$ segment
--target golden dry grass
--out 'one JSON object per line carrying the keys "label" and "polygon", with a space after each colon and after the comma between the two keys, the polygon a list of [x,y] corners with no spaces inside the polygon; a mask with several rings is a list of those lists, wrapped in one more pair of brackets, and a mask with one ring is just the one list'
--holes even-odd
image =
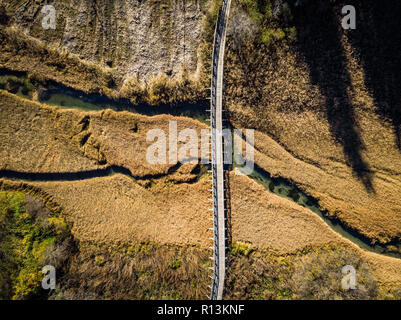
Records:
{"label": "golden dry grass", "polygon": [[258,248],[274,250],[280,253],[292,253],[306,247],[318,246],[332,242],[338,242],[338,237],[319,217],[309,210],[302,207],[290,201],[270,193],[254,181],[245,176],[236,176],[232,174],[230,181],[231,181],[232,225],[233,241],[249,242]]}
{"label": "golden dry grass", "polygon": [[[156,181],[150,188],[145,188],[124,175],[115,175],[110,177],[71,182],[36,182],[28,183],[44,194],[51,195],[51,200],[60,206],[66,219],[72,226],[72,235],[81,243],[94,243],[104,247],[115,247],[145,242],[171,246],[194,246],[203,250],[210,246],[211,226],[208,200],[210,184],[203,179],[193,184],[171,184],[164,178]],[[362,257],[369,267],[383,292],[401,287],[401,263],[399,259],[391,258],[364,251],[329,228],[326,223],[312,212],[289,201],[270,193],[247,177],[232,175],[232,225],[234,242],[245,243],[251,248],[261,252],[274,252],[276,256],[295,255],[302,255],[312,249],[328,245],[343,247],[347,251]],[[18,186],[19,182],[6,182],[6,185]]]}
{"label": "golden dry grass", "polygon": [[322,208],[329,210],[330,214],[335,215],[348,225],[356,229],[370,239],[386,242],[400,237],[401,223],[401,204],[400,199],[401,181],[394,164],[398,164],[396,158],[388,157],[390,169],[377,169],[372,177],[375,193],[368,193],[359,180],[353,176],[351,169],[345,164],[334,160],[329,157],[312,156],[310,159],[306,160],[296,154],[289,152],[282,146],[265,134],[259,132],[255,133],[255,144],[259,150],[255,152],[255,160],[262,168],[276,176],[284,177],[294,182],[307,193],[318,199]]}
{"label": "golden dry grass", "polygon": [[[236,127],[255,128],[256,163],[268,172],[291,180],[307,193],[320,200],[321,206],[350,226],[372,240],[384,243],[401,239],[401,152],[397,146],[394,129],[389,121],[384,121],[377,113],[377,106],[366,84],[366,76],[356,53],[344,33],[340,39],[344,56],[344,70],[326,70],[322,62],[312,71],[321,76],[323,85],[312,78],[311,64],[297,43],[282,43],[278,45],[255,47],[249,45],[239,54],[230,47],[227,53],[227,65],[226,82],[228,105],[231,119]],[[336,49],[328,47],[332,51],[321,54],[332,54],[334,62],[338,60]],[[322,48],[316,47],[315,61],[324,60],[319,53]],[[321,75],[330,72],[327,80]],[[345,73],[350,77],[348,85]],[[317,38],[322,42],[327,40]]]}
{"label": "golden dry grass", "polygon": [[[207,128],[204,124],[188,118],[163,115],[152,117],[143,116],[127,112],[114,112],[110,110],[91,112],[87,113],[76,110],[66,110],[44,105],[17,97],[4,91],[0,91],[0,121],[1,125],[0,136],[0,168],[5,169],[26,172],[74,172],[97,169],[110,165],[121,166],[129,170],[135,176],[142,176],[148,174],[166,174],[172,164],[151,165],[146,159],[146,151],[153,142],[146,142],[147,132],[152,129],[160,129],[165,132],[168,144],[169,121],[177,121],[177,128],[178,132],[186,128],[193,128],[200,135],[200,130]],[[179,141],[178,148],[183,144]],[[198,148],[202,147],[199,141]],[[202,156],[199,150],[198,155]]]}
{"label": "golden dry grass", "polygon": [[0,66],[11,70],[27,72],[32,77],[41,81],[52,80],[73,88],[87,92],[97,92],[113,96],[113,91],[108,87],[112,80],[112,75],[110,71],[107,71],[96,65],[82,61],[80,59],[64,50],[59,50],[49,47],[41,41],[35,38],[26,35],[19,29],[15,27],[10,27],[0,26],[0,41],[2,48],[0,56]]}
{"label": "golden dry grass", "polygon": [[146,81],[140,80],[135,76],[124,78],[114,69],[106,68],[94,63],[79,59],[77,55],[71,53],[66,49],[55,49],[42,40],[27,35],[20,29],[14,26],[10,27],[0,26],[0,41],[2,48],[0,55],[0,67],[15,71],[26,72],[30,78],[34,79],[41,83],[52,81],[88,93],[98,93],[114,99],[123,98],[130,99],[133,104],[146,104],[153,106],[170,103],[176,103],[185,101],[196,102],[206,97],[205,73],[203,70],[201,75],[194,71],[190,73],[183,65],[173,78],[161,72],[156,75],[148,76]]}
{"label": "golden dry grass", "polygon": [[161,299],[165,300],[188,299],[204,299],[208,291],[209,271],[208,252],[199,248],[159,245],[147,243],[133,244],[129,246],[112,247],[102,247],[95,243],[84,243],[79,246],[79,255],[73,257],[66,276],[61,279],[61,290],[51,298],[56,299]]}
{"label": "golden dry grass", "polygon": [[54,196],[56,200],[63,208],[68,221],[73,224],[72,233],[79,240],[107,244],[147,242],[178,245],[197,245],[204,248],[208,247],[212,233],[208,229],[212,223],[207,219],[210,215],[207,189],[211,187],[205,178],[196,184],[172,184],[163,179],[157,181],[149,188],[136,184],[132,179],[122,175],[115,175],[110,177],[71,182],[52,182],[35,183],[35,186]]}
{"label": "golden dry grass", "polygon": [[[162,177],[151,181],[136,181],[127,176],[117,174],[112,176],[78,181],[31,182],[22,185],[18,182],[5,182],[16,189],[22,188],[48,198],[60,207],[66,219],[72,226],[72,234],[80,243],[96,243],[111,247],[146,242],[156,243],[160,245],[194,246],[204,250],[211,245],[211,221],[206,219],[211,216],[209,210],[210,184],[205,176],[195,183],[174,183],[175,175]],[[126,112],[118,113],[111,111],[86,113],[74,110],[64,110],[35,103],[1,92],[5,119],[2,124],[3,148],[8,156],[2,158],[3,167],[21,171],[31,170],[61,172],[66,164],[51,160],[42,166],[36,166],[35,159],[67,158],[71,160],[70,165],[71,170],[79,170],[79,165],[93,158],[84,147],[92,144],[89,139],[82,149],[78,141],[67,139],[73,132],[90,131],[99,143],[108,163],[118,164],[129,168],[135,176],[152,172],[165,172],[163,168],[153,169],[142,166],[145,149],[144,136],[147,128],[160,127],[167,129],[168,121],[172,119],[182,121],[182,127],[191,126],[198,129],[204,126],[197,121],[167,116],[147,117],[130,114]],[[233,241],[246,243],[258,250],[274,252],[279,255],[300,254],[305,250],[326,245],[342,246],[363,256],[369,265],[384,291],[399,287],[401,283],[400,273],[401,261],[365,252],[337,234],[312,212],[289,201],[272,194],[249,178],[231,174]],[[269,154],[280,163],[281,159],[292,159],[282,148],[271,148]],[[33,147],[41,141],[48,151],[44,155],[40,148],[16,148],[25,138]],[[181,167],[181,171],[185,176],[192,168]],[[79,122],[89,115],[89,126]],[[257,161],[263,165],[263,157],[256,152]],[[124,147],[130,143],[137,147],[127,151]],[[257,146],[261,135],[257,132],[256,139]],[[136,123],[139,130],[131,130]],[[269,146],[264,139],[262,146]],[[97,168],[99,163],[92,165]]]}
{"label": "golden dry grass", "polygon": [[82,124],[79,124],[80,118],[68,112],[64,112],[61,117],[62,121],[55,121],[60,115],[55,108],[47,107],[17,97],[4,91],[0,91],[0,98],[1,129],[0,134],[1,138],[0,145],[1,163],[0,167],[3,169],[32,172],[52,172],[63,171],[67,172],[94,169],[100,166],[93,160],[85,157],[79,147],[79,138],[75,136],[80,133]]}

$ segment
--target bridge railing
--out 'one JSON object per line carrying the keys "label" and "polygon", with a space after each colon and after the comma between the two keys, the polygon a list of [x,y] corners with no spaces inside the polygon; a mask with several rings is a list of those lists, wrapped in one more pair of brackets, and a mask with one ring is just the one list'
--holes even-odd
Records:
{"label": "bridge railing", "polygon": [[213,230],[214,234],[213,259],[214,264],[213,269],[213,282],[211,286],[211,293],[210,298],[213,300],[218,298],[218,290],[220,282],[219,264],[220,266],[219,245],[220,241],[219,236],[218,208],[217,189],[217,165],[216,134],[223,134],[220,132],[216,132],[216,124],[217,86],[219,55],[222,43],[222,39],[226,22],[226,12],[228,0],[223,0],[223,4],[219,11],[215,29],[213,48],[211,79],[211,106],[210,111],[211,117],[210,121],[211,131],[211,142],[212,146],[211,151],[211,160],[212,181],[213,185],[212,189],[213,201]]}

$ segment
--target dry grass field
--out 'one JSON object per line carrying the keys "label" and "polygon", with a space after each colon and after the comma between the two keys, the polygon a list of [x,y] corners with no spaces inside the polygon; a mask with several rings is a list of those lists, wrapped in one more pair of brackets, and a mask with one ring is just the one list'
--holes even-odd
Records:
{"label": "dry grass field", "polygon": [[38,39],[28,36],[15,27],[7,27],[0,24],[0,41],[2,48],[0,56],[0,66],[14,71],[27,72],[31,77],[40,81],[54,81],[85,92],[96,92],[113,95],[113,91],[110,88],[113,81],[111,72],[92,63],[85,62],[64,50],[58,50],[50,47]]}
{"label": "dry grass field", "polygon": [[[396,168],[397,160],[396,153],[386,158],[378,157],[381,162],[389,160],[387,170],[383,167],[372,172],[372,183],[375,187],[375,192],[368,192],[358,178],[353,175],[351,169],[344,163],[334,160],[330,156],[324,157],[319,154],[306,160],[296,153],[289,152],[281,145],[262,132],[255,132],[255,145],[258,146],[255,152],[255,160],[258,165],[275,176],[288,178],[307,193],[318,199],[321,207],[328,210],[329,214],[335,216],[374,242],[386,243],[392,240],[400,239],[401,221],[401,204],[400,200],[401,180]],[[294,143],[293,148],[298,150],[302,148]]]}
{"label": "dry grass field", "polygon": [[[35,182],[29,183],[50,195],[61,206],[68,222],[72,224],[72,234],[81,241],[115,245],[121,243],[151,242],[175,245],[196,245],[206,249],[211,243],[209,238],[213,235],[208,229],[212,224],[207,218],[211,216],[209,210],[210,184],[205,176],[196,183],[173,184],[166,178],[154,180],[150,187],[139,184],[129,177],[117,174],[109,177],[69,182]],[[338,243],[341,239],[318,217],[312,212],[276,195],[271,194],[258,184],[246,177],[232,175],[232,218],[233,242],[249,243],[256,248],[272,250],[280,254],[293,253],[308,247],[319,246],[333,242]]]}
{"label": "dry grass field", "polygon": [[[112,165],[121,166],[130,171],[132,175],[139,177],[147,175],[165,174],[175,166],[171,164],[151,165],[146,159],[146,150],[154,141],[146,141],[147,132],[152,129],[162,129],[166,134],[167,144],[169,135],[169,121],[177,121],[177,133],[186,128],[191,128],[195,130],[200,138],[201,130],[207,126],[193,119],[181,117],[176,118],[166,115],[150,117],[124,112],[118,113],[108,110],[87,113],[75,110],[66,110],[44,105],[20,98],[1,90],[0,95],[1,148],[0,168],[14,171],[51,173],[76,172],[100,169]],[[198,149],[198,156],[201,157],[201,153]],[[201,149],[201,141],[197,146]],[[183,144],[179,141],[178,148]]]}
{"label": "dry grass field", "polygon": [[[88,281],[96,288],[95,283],[110,285],[110,281],[118,281],[114,270],[107,281],[100,274],[108,268],[118,268],[121,257],[117,259],[113,252],[119,252],[124,248],[141,244],[153,244],[157,246],[150,251],[157,261],[169,261],[174,258],[160,260],[159,253],[165,249],[158,248],[166,245],[168,249],[165,257],[170,257],[177,249],[183,256],[189,247],[199,251],[196,255],[188,252],[188,259],[206,259],[211,236],[209,216],[209,184],[206,177],[195,183],[172,184],[165,177],[153,182],[151,187],[146,187],[125,176],[119,174],[109,177],[70,182],[28,182],[36,190],[42,190],[36,196],[50,195],[51,201],[59,205],[67,222],[72,226],[71,232],[78,243],[83,256],[88,256],[84,265],[74,264],[73,268],[91,274]],[[234,249],[232,259],[236,275],[232,274],[233,288],[229,295],[233,297],[245,297],[241,287],[243,276],[250,273],[255,277],[252,285],[260,289],[257,275],[260,268],[270,276],[281,270],[279,266],[286,261],[295,270],[301,270],[298,259],[312,255],[320,257],[321,248],[328,246],[344,252],[348,255],[360,257],[382,294],[387,295],[401,286],[401,260],[382,256],[361,250],[354,244],[338,235],[327,226],[325,222],[310,211],[271,193],[247,177],[232,175],[232,224]],[[6,186],[29,191],[28,185],[22,186],[19,182],[3,181]],[[195,268],[192,260],[185,260],[188,264],[187,268]],[[293,282],[285,269],[289,283],[285,283],[285,288]],[[100,261],[98,257],[110,257]],[[123,251],[122,258],[128,253]],[[253,252],[250,257],[248,252]],[[100,268],[105,264],[105,269]]]}
{"label": "dry grass field", "polygon": [[[239,127],[256,129],[256,163],[275,176],[285,177],[296,184],[307,193],[320,200],[321,206],[353,228],[372,240],[385,243],[401,240],[401,168],[400,127],[399,35],[393,37],[391,30],[398,30],[400,6],[388,0],[382,7],[373,1],[368,1],[357,8],[361,13],[358,29],[346,33],[341,27],[341,7],[344,1],[337,1],[333,4],[314,2],[304,8],[291,8],[292,20],[288,23],[296,29],[296,37],[273,41],[268,44],[256,41],[246,44],[239,49],[235,47],[235,37],[231,36],[228,42],[226,79],[227,104],[232,122]],[[318,11],[317,19],[307,19]]]}
{"label": "dry grass field", "polygon": [[[0,90],[0,192],[14,192],[22,199],[24,194],[41,200],[47,209],[65,219],[75,244],[61,270],[60,290],[51,299],[203,299],[208,291],[211,241],[210,176],[203,167],[192,164],[152,165],[145,160],[150,143],[145,138],[150,129],[163,129],[168,140],[169,121],[177,121],[178,129],[191,128],[198,132],[208,126],[190,118],[162,115],[150,117],[127,112],[107,110],[86,112],[43,105]],[[273,176],[285,178],[319,201],[320,207],[372,241],[387,244],[401,240],[401,115],[398,110],[401,78],[392,68],[400,62],[398,46],[391,48],[385,39],[393,38],[382,27],[354,34],[338,29],[339,9],[344,1],[334,1],[332,9],[314,2],[303,11],[294,10],[283,28],[256,30],[263,19],[252,11],[246,19],[245,8],[253,1],[234,1],[233,18],[239,33],[245,20],[249,32],[259,36],[236,38],[229,34],[226,60],[225,95],[231,123],[237,128],[255,128],[255,163]],[[226,299],[401,299],[401,260],[363,250],[337,233],[312,211],[270,192],[250,178],[230,172],[232,242],[228,262]],[[116,64],[115,59],[127,57],[127,48],[115,48],[115,54],[105,49],[115,44],[103,44],[104,30],[95,27],[98,43],[92,44],[86,53],[72,43],[72,53],[65,49],[57,49],[9,24],[0,26],[0,67],[25,73],[41,85],[50,80],[84,92],[128,98],[134,103],[153,105],[203,99],[205,74],[188,76],[178,65],[166,66],[162,60],[150,66],[148,61],[132,61],[130,72],[137,66],[145,74],[167,73],[149,80],[146,86],[135,77],[123,83],[121,75],[127,66],[118,64],[117,72],[103,64]],[[206,18],[200,48],[191,47],[191,71],[204,72],[208,67],[210,41],[218,5],[214,0]],[[340,288],[341,266],[352,263],[357,268],[360,286],[356,292],[345,292]],[[373,2],[369,0],[360,24],[371,22],[370,26],[380,23]],[[392,13],[383,5],[383,17],[391,21],[390,30],[397,30],[396,10]],[[319,13],[314,21],[305,21],[309,9]],[[106,17],[115,9],[102,2]],[[28,24],[24,27],[34,36],[38,30]],[[170,15],[170,11],[159,11],[157,5],[150,11]],[[201,14],[195,7],[197,30]],[[182,61],[181,52],[169,52],[173,56]],[[58,43],[60,34],[55,33],[50,41]],[[85,55],[93,64],[78,58],[79,53]],[[385,50],[387,56],[378,50],[376,40]],[[168,28],[160,23],[159,28],[168,33]],[[366,53],[366,47],[371,48],[374,54]],[[168,76],[170,66],[175,77]],[[84,36],[79,28],[74,33]]]}
{"label": "dry grass field", "polygon": [[[157,105],[187,101],[195,102],[206,98],[206,84],[208,76],[205,50],[210,50],[210,33],[206,41],[204,18],[208,11],[196,1],[185,3],[188,17],[180,11],[185,9],[178,4],[161,1],[150,1],[140,6],[136,3],[129,4],[125,2],[111,4],[104,1],[97,6],[72,0],[57,5],[59,20],[57,30],[43,33],[39,3],[0,2],[1,13],[0,24],[0,41],[2,48],[0,55],[0,68],[27,73],[30,79],[42,84],[56,83],[88,93],[98,93],[114,99],[121,98],[129,99],[135,104]],[[131,19],[140,19],[144,20],[140,23],[132,23]],[[115,27],[120,29],[121,38],[117,37]],[[157,21],[152,28],[148,27],[156,17]],[[98,23],[98,19],[104,19],[108,24]],[[183,36],[172,36],[177,32]],[[113,16],[115,20],[108,25]],[[186,49],[180,51],[183,44]],[[93,30],[86,29],[93,25]]]}
{"label": "dry grass field", "polygon": [[[48,181],[24,182],[2,180],[4,187],[31,193],[49,203],[50,207],[61,211],[81,252],[81,257],[85,263],[85,270],[73,263],[69,272],[79,273],[84,271],[90,274],[88,285],[101,288],[112,285],[105,279],[95,279],[104,271],[121,266],[118,258],[112,249],[147,243],[156,245],[149,259],[156,259],[164,249],[168,257],[178,250],[190,250],[185,248],[195,248],[198,253],[187,253],[194,258],[188,261],[193,271],[202,278],[206,270],[200,271],[193,266],[195,260],[204,258],[211,243],[211,225],[209,208],[210,186],[208,175],[193,171],[194,165],[184,165],[168,175],[169,165],[154,168],[144,161],[147,144],[145,134],[148,129],[158,127],[168,130],[168,121],[177,119],[179,129],[190,126],[197,130],[205,126],[195,120],[166,116],[146,117],[123,112],[106,111],[100,112],[84,112],[50,107],[22,99],[2,91],[1,96],[2,108],[2,147],[1,168],[25,172],[62,173],[67,171],[96,170],[108,165],[119,165],[127,169],[135,178],[122,174],[99,177],[85,177],[81,180],[69,181]],[[259,292],[260,279],[257,269],[264,265],[269,278],[273,274],[280,279],[280,275],[273,272],[282,257],[290,257],[290,265],[295,266],[298,258],[326,246],[333,246],[359,256],[368,267],[384,296],[401,285],[401,260],[365,252],[337,234],[312,212],[288,200],[272,194],[246,176],[238,176],[232,173],[230,177],[232,200],[232,240],[234,244],[233,259],[234,270],[256,274],[244,282],[231,277],[232,297],[265,298],[277,298],[272,292],[283,294],[294,289],[288,268],[282,270],[290,282],[283,284],[277,284],[263,293]],[[282,155],[289,155],[281,148],[270,148],[271,159],[287,159]],[[188,291],[180,287],[185,297],[200,297],[203,291]],[[259,288],[253,293],[241,295],[241,287],[250,285]],[[256,160],[263,168],[267,162],[262,151],[256,153]],[[84,293],[76,288],[63,297],[78,297]],[[148,296],[159,297],[160,292],[171,298],[175,293],[161,290]],[[268,140],[264,134],[256,133],[256,145],[263,138]],[[110,255],[108,264],[96,256],[107,256],[108,251]],[[151,278],[157,282],[165,271],[161,271]],[[171,259],[161,260],[163,268],[170,265]],[[86,133],[92,133],[82,146],[80,142]],[[117,292],[109,287],[109,296],[118,297]],[[94,254],[93,243],[100,248],[99,255]],[[246,246],[254,253],[249,257]],[[95,289],[92,298],[99,297]],[[115,279],[113,275],[109,281],[121,281]],[[145,297],[137,293],[136,298]],[[264,139],[262,145],[269,145]],[[90,273],[93,268],[98,271]]]}

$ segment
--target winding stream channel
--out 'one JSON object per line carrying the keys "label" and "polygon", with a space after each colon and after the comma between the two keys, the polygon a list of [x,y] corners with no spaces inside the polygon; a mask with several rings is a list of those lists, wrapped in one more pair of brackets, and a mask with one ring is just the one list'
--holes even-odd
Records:
{"label": "winding stream channel", "polygon": [[[52,82],[48,87],[40,86],[38,90],[38,101],[43,103],[68,109],[76,109],[87,111],[110,109],[117,111],[125,111],[151,116],[161,114],[167,114],[175,116],[184,116],[194,118],[205,123],[208,115],[209,102],[205,100],[195,104],[183,103],[173,105],[163,105],[155,107],[144,105],[133,105],[128,99],[113,100],[107,97],[96,94],[87,94]],[[370,240],[353,229],[348,227],[341,221],[335,218],[329,217],[327,211],[320,209],[318,200],[308,195],[295,185],[286,179],[273,177],[267,172],[255,164],[254,172],[249,176],[270,191],[275,194],[288,199],[312,211],[320,217],[336,232],[365,250],[401,259],[401,243],[390,243],[385,246],[378,244],[372,245]],[[126,174],[134,178],[127,169],[114,166],[99,170],[80,173],[28,173],[0,170],[0,178],[49,181],[62,180],[74,180],[102,176],[106,176],[118,173]],[[27,99],[32,99],[34,88],[26,74],[5,70],[0,70],[0,90],[5,90]],[[158,178],[153,176],[144,178]]]}

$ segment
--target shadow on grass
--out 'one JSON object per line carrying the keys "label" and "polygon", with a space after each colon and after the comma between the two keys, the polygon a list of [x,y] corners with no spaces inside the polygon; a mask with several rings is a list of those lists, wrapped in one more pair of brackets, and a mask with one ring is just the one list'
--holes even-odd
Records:
{"label": "shadow on grass", "polygon": [[304,56],[308,66],[312,83],[318,86],[325,99],[325,103],[321,110],[327,118],[332,136],[342,146],[347,165],[351,167],[354,173],[360,180],[369,193],[375,192],[372,182],[372,175],[368,163],[363,160],[362,152],[365,148],[360,136],[360,129],[356,120],[353,106],[348,93],[351,82],[350,76],[346,66],[346,61],[341,42],[342,27],[331,3],[311,0],[304,6],[298,7],[294,12],[294,21],[297,31],[299,50]]}
{"label": "shadow on grass", "polygon": [[365,0],[356,8],[357,16],[357,24],[356,29],[349,33],[350,42],[358,55],[364,70],[365,76],[365,83],[373,97],[375,101],[376,108],[376,112],[382,119],[391,123],[393,128],[397,147],[401,152],[401,32],[401,2],[396,0],[385,0],[381,1]]}

